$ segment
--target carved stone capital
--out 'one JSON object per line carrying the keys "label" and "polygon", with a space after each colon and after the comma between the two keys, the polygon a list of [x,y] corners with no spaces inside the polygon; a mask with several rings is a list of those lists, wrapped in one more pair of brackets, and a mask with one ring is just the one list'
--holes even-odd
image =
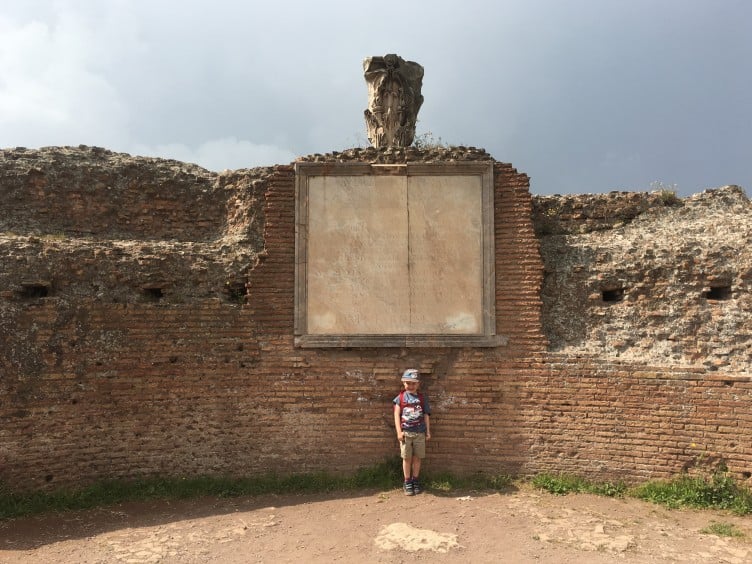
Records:
{"label": "carved stone capital", "polygon": [[406,61],[397,55],[389,54],[382,57],[369,57],[363,61],[364,75],[368,88],[369,99],[368,108],[364,111],[368,138],[372,145],[377,148],[386,147],[409,147],[414,139],[418,112],[423,102],[421,91],[424,68],[414,61]]}

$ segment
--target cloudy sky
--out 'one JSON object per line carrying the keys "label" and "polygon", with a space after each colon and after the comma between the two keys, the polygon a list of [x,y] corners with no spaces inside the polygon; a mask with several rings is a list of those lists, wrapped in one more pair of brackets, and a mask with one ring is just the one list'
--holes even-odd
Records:
{"label": "cloudy sky", "polygon": [[361,62],[365,57],[394,53],[424,65],[423,104],[417,130],[447,143],[478,146],[530,175],[534,194],[602,192],[676,185],[681,196],[727,184],[741,184],[752,197],[752,5],[750,0],[383,0],[374,3],[355,0],[0,0],[0,147],[90,144],[133,154],[177,158],[216,170],[291,162],[296,156],[367,145],[363,115],[368,100]]}

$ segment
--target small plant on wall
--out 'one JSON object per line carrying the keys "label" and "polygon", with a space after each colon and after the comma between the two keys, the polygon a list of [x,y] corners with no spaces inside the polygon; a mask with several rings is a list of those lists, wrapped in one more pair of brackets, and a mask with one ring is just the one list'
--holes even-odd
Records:
{"label": "small plant on wall", "polygon": [[447,143],[443,141],[441,137],[435,137],[433,133],[429,131],[416,135],[413,144],[417,149],[424,150],[442,148],[446,148],[450,146]]}
{"label": "small plant on wall", "polygon": [[667,184],[660,181],[654,181],[650,183],[651,191],[658,194],[658,198],[661,204],[665,206],[671,206],[677,204],[681,201],[677,194],[678,189],[677,184]]}

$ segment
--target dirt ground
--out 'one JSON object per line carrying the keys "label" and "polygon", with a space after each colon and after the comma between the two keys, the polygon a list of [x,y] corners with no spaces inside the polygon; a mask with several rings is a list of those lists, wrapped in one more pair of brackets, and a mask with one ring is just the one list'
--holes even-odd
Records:
{"label": "dirt ground", "polygon": [[[712,511],[670,510],[633,499],[613,499],[587,495],[554,496],[525,486],[508,493],[439,495],[429,492],[413,497],[404,496],[400,490],[361,493],[356,495],[277,496],[122,504],[118,506],[63,514],[54,514],[0,522],[0,562],[10,564],[33,563],[164,563],[361,562],[394,563],[418,561],[445,562],[534,562],[558,564],[689,562],[752,563],[752,518]],[[699,532],[713,522],[732,523],[746,534],[741,538],[720,537]]]}

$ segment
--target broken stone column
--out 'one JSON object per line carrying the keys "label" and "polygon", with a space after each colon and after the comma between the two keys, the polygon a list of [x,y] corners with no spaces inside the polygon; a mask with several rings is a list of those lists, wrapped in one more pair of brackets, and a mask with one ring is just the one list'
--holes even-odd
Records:
{"label": "broken stone column", "polygon": [[381,57],[368,57],[363,62],[364,76],[368,86],[369,98],[368,109],[364,111],[368,138],[372,145],[377,148],[386,147],[409,147],[414,139],[418,112],[423,102],[421,91],[424,70],[422,66],[412,61],[406,61],[394,53]]}

